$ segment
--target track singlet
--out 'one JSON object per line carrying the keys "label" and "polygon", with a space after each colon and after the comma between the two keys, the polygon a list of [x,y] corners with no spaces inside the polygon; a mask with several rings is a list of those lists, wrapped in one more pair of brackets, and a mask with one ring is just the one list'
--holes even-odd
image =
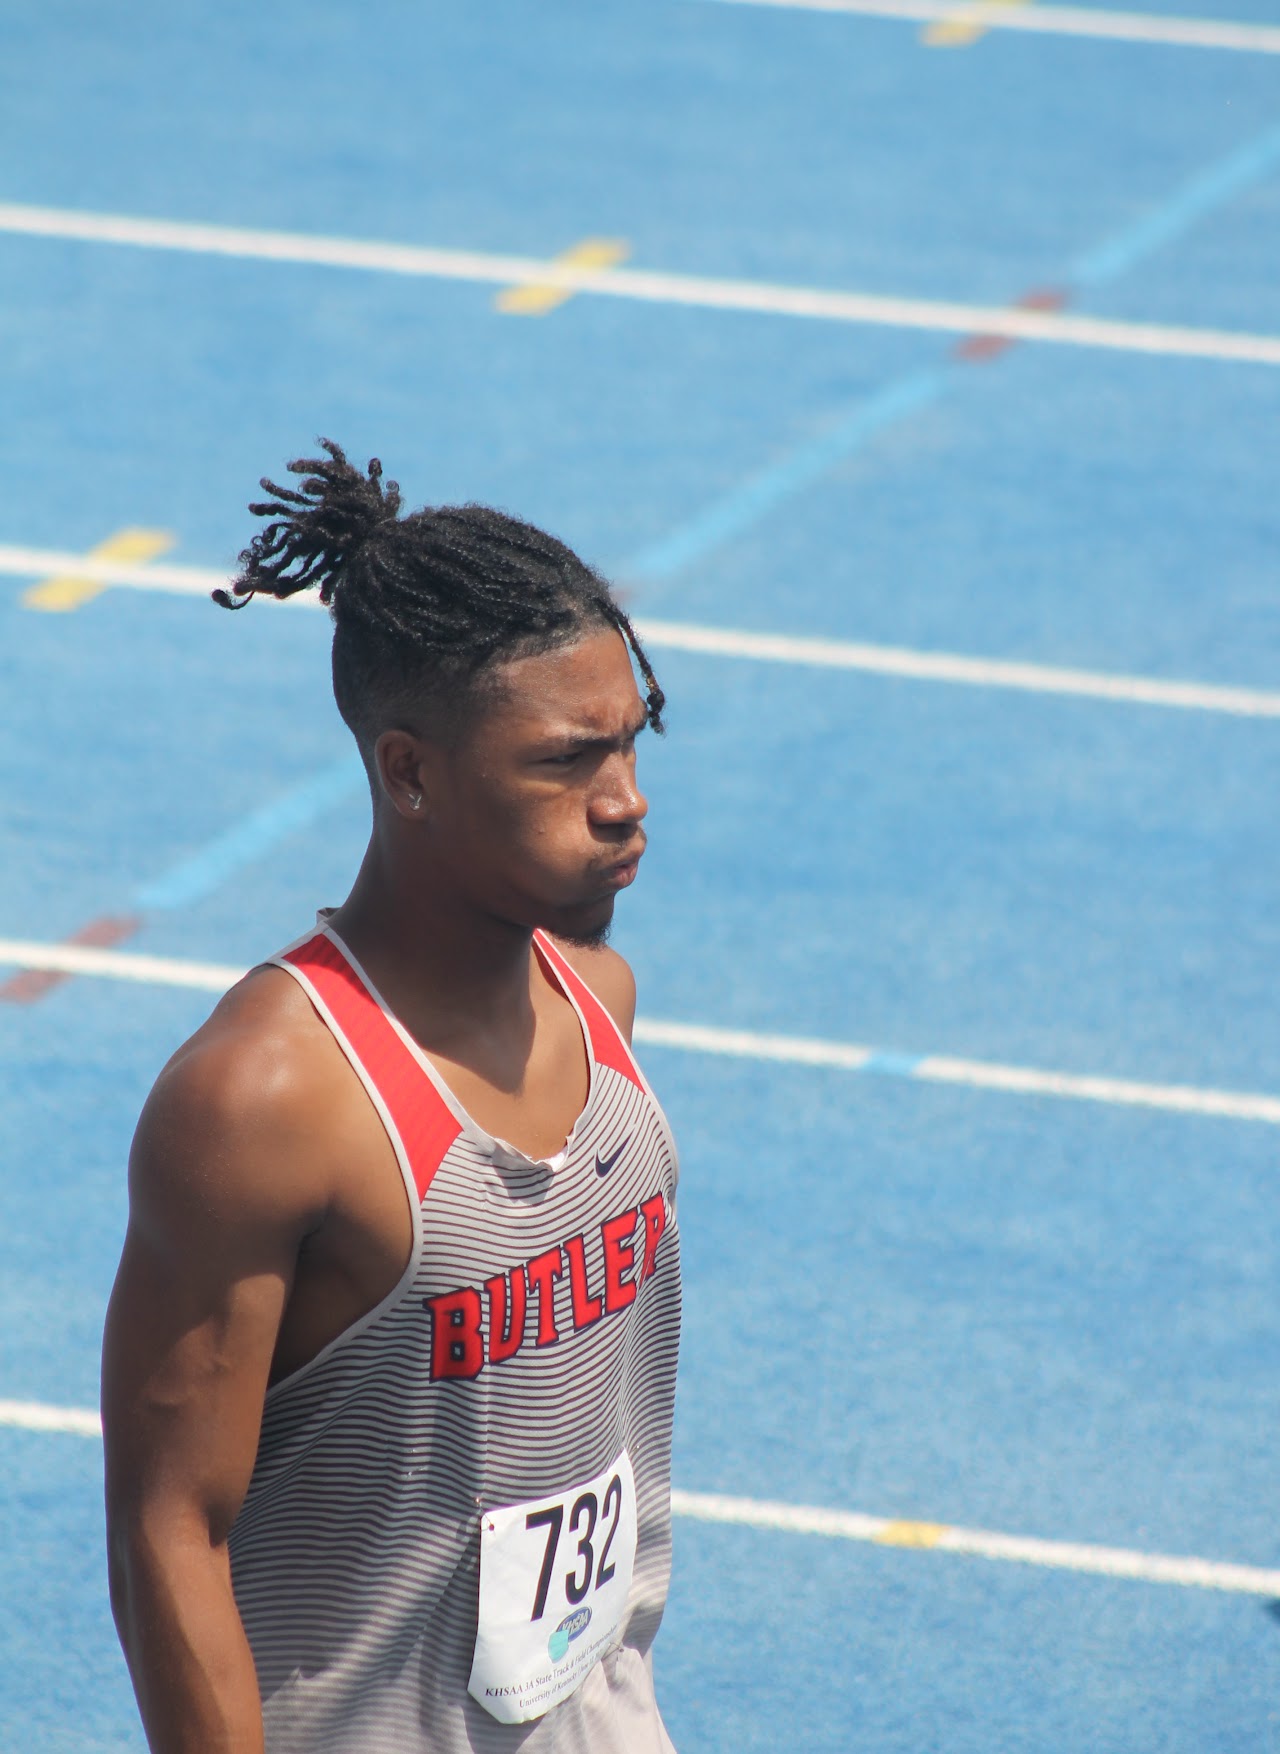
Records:
{"label": "track singlet", "polygon": [[463,1110],[332,930],[323,927],[272,960],[300,982],[350,1061],[388,1132],[415,1212],[413,1252],[400,1284],[380,1306],[267,1394],[255,1472],[230,1538],[234,1593],[258,1669],[268,1754],[563,1754],[672,1754],[653,1694],[650,1651],[665,1606],[670,1564],[669,1462],[680,1305],[675,1148],[662,1110],[608,1013],[551,943],[536,933],[536,953],[580,1018],[590,1069],[588,1101],[561,1154],[539,1163],[483,1131]]}

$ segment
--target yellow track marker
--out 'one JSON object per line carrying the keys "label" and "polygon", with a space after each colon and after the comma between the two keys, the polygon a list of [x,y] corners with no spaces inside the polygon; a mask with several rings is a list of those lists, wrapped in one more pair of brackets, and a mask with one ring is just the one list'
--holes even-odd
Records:
{"label": "yellow track marker", "polygon": [[886,1524],[874,1537],[877,1543],[915,1549],[928,1549],[936,1547],[947,1532],[946,1526],[926,1522],[903,1520],[895,1520]]}
{"label": "yellow track marker", "polygon": [[931,47],[966,47],[988,33],[990,14],[1013,6],[1025,6],[1031,0],[979,0],[978,4],[958,8],[954,14],[931,23],[921,33],[922,42]]}
{"label": "yellow track marker", "polygon": [[[573,289],[547,284],[525,284],[505,289],[496,296],[495,307],[506,314],[543,315],[574,296]],[[555,263],[564,267],[596,269],[613,267],[626,260],[630,253],[630,247],[623,239],[587,238],[555,258]]]}
{"label": "yellow track marker", "polygon": [[[47,612],[71,612],[106,590],[108,585],[68,573],[46,579],[27,590],[21,599],[26,607]],[[101,562],[144,563],[171,549],[175,543],[173,537],[165,531],[127,528],[116,533],[92,549],[86,558]]]}

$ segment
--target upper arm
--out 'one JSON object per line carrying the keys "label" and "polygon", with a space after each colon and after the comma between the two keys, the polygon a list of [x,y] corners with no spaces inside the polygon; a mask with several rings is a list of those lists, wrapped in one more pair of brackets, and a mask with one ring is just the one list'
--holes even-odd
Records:
{"label": "upper arm", "polygon": [[248,1486],[273,1352],[302,1240],[321,1215],[298,1150],[298,1094],[286,1063],[269,1065],[225,1042],[190,1049],[164,1072],[144,1109],[130,1158],[130,1222],[107,1317],[103,1363],[103,1413],[109,1510],[197,1513],[215,1542],[223,1540]]}
{"label": "upper arm", "polygon": [[630,966],[618,952],[606,946],[591,947],[556,940],[558,950],[588,985],[609,1012],[628,1044],[631,1042],[636,1010],[636,983]]}

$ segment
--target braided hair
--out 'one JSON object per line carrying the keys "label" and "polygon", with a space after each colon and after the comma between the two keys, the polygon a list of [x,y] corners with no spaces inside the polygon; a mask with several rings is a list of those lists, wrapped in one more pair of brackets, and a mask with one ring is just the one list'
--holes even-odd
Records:
{"label": "braided hair", "polygon": [[271,499],[250,504],[250,512],[269,520],[239,557],[241,567],[229,590],[214,590],[213,599],[225,608],[242,609],[256,594],[284,599],[316,586],[334,621],[333,684],[338,708],[368,760],[373,743],[390,718],[419,711],[428,702],[452,725],[478,674],[491,664],[571,644],[594,626],[613,626],[628,643],[646,685],[649,724],[661,733],[665,698],[634,629],[603,578],[557,538],[492,508],[474,504],[423,509],[401,516],[401,492],[375,457],[362,475],[337,444],[321,438],[326,457],[294,460],[287,468],[301,479],[299,491],[261,479]]}

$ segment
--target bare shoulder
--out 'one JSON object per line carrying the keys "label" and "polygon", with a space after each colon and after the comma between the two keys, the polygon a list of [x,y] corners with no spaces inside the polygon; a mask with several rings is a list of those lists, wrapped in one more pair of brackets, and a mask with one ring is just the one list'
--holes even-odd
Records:
{"label": "bare shoulder", "polygon": [[324,1208],[325,1184],[309,1167],[317,1162],[316,1142],[323,1140],[335,1086],[334,1065],[341,1052],[292,977],[276,968],[255,970],[222,999],[206,1023],[173,1056],[159,1076],[140,1117],[130,1161],[130,1188],[135,1217],[180,1208],[200,1211],[212,1224],[236,1211],[252,1222],[271,1218],[304,1225]]}
{"label": "bare shoulder", "polygon": [[607,946],[590,947],[555,939],[556,947],[597,996],[607,1009],[627,1041],[631,1041],[636,1009],[636,982],[630,966],[618,952]]}
{"label": "bare shoulder", "polygon": [[276,968],[250,974],[221,1001],[207,1023],[169,1060],[144,1107],[130,1156],[130,1220],[106,1322],[102,1363],[109,1502],[121,1514],[144,1501],[197,1507],[217,1545],[224,1539],[248,1484],[266,1386],[302,1243],[327,1215],[333,1155],[326,1138],[337,1096],[326,1095],[326,1085],[342,1090],[325,1052],[327,1032],[292,978]]}

